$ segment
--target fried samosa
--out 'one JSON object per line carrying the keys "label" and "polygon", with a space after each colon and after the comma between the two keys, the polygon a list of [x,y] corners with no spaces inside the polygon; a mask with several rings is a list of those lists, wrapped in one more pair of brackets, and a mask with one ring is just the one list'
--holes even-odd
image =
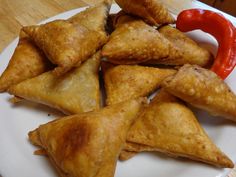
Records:
{"label": "fried samosa", "polygon": [[131,14],[136,15],[142,18],[148,23],[151,25],[157,25],[173,23],[175,22],[175,19],[173,17],[159,0],[116,0],[117,4],[126,12]]}
{"label": "fried samosa", "polygon": [[114,175],[117,159],[125,141],[127,132],[133,122],[136,118],[142,106],[146,103],[146,99],[142,98],[139,98],[111,106],[106,107],[98,111],[79,114],[59,119],[40,126],[35,130],[29,133],[29,138],[32,143],[43,148],[61,175],[61,176],[72,177],[113,177]]}
{"label": "fried samosa", "polygon": [[172,69],[162,69],[151,67],[140,66],[134,65],[117,65],[117,66],[110,64],[107,62],[103,62],[102,65],[103,74],[105,86],[106,94],[107,98],[106,99],[106,104],[109,105],[115,104],[129,99],[136,98],[142,96],[147,96],[158,88],[163,80],[167,77],[176,73],[176,71]]}
{"label": "fried samosa", "polygon": [[[108,37],[104,31],[106,23],[107,14],[110,7],[107,3],[103,3],[100,5],[96,5],[99,7],[92,7],[72,18],[68,20],[57,20],[38,26],[32,26],[24,27],[23,29],[32,39],[44,52],[52,63],[58,66],[54,70],[54,74],[59,76],[62,75],[73,68],[79,66],[82,62],[86,60],[91,56],[106,42]],[[97,22],[93,24],[95,20]],[[93,27],[91,26],[96,25]]]}
{"label": "fried samosa", "polygon": [[107,58],[111,62],[117,64],[136,64],[145,62],[152,59],[156,60],[168,57],[169,51],[173,48],[170,42],[154,28],[148,25],[141,20],[140,19],[136,19],[126,15],[121,15],[117,21],[118,24],[116,24],[117,28],[115,30],[111,35],[108,42],[104,46],[102,50],[102,55]]}
{"label": "fried samosa", "polygon": [[166,78],[162,84],[165,89],[170,93],[178,97],[194,106],[207,111],[214,116],[221,116],[225,118],[229,119],[236,122],[236,96],[231,90],[229,86],[218,76],[214,72],[200,67],[196,65],[191,65],[187,64],[180,68],[176,75]]}
{"label": "fried samosa", "polygon": [[198,46],[198,44],[181,32],[174,28],[170,26],[165,26],[159,29],[158,31],[152,27],[147,25],[143,21],[127,15],[121,10],[115,17],[113,22],[116,29],[111,35],[109,40],[107,44],[103,47],[102,51],[102,55],[107,58],[111,62],[117,64],[139,64],[137,63],[156,64],[173,65],[196,64],[205,67],[209,67],[210,64],[212,64],[212,56],[210,52],[205,49]]}
{"label": "fried samosa", "polygon": [[5,91],[11,86],[27,79],[35,77],[47,71],[51,68],[52,68],[52,64],[48,61],[42,51],[40,51],[23,31],[21,31],[20,34],[19,38],[19,42],[14,52],[6,69],[3,73],[0,78],[0,92],[4,92]]}
{"label": "fried samosa", "polygon": [[90,59],[86,61],[80,66],[74,69],[67,73],[63,76],[59,77],[56,76],[50,71],[39,76],[22,82],[9,88],[9,92],[10,94],[29,100],[47,105],[54,108],[58,109],[67,114],[73,114],[82,112],[86,112],[96,110],[100,108],[100,90],[99,85],[98,72],[100,65],[100,52],[98,52]]}
{"label": "fried samosa", "polygon": [[111,5],[111,2],[107,1],[103,1],[105,2],[100,3],[89,8],[75,15],[68,19],[68,21],[69,21],[75,25],[82,25],[89,29],[90,30],[96,31],[101,33],[104,37],[105,38],[107,34],[106,33],[105,26],[106,28],[106,22]]}
{"label": "fried samosa", "polygon": [[170,50],[169,56],[160,60],[154,60],[148,61],[148,63],[153,64],[177,65],[192,64],[196,64],[200,66],[207,67],[211,65],[213,60],[213,56],[212,55],[209,51],[205,49],[200,47],[197,43],[188,37],[183,33],[177,29],[172,27],[168,25],[167,25],[160,28],[159,31],[162,35],[170,41],[175,49],[176,50]]}
{"label": "fried samosa", "polygon": [[130,129],[127,136],[127,142],[129,142],[144,145],[146,146],[138,146],[134,144],[129,145],[124,148],[125,150],[137,152],[142,151],[157,151],[165,153],[175,157],[184,157],[195,160],[200,161],[221,167],[227,167],[231,168],[234,166],[231,160],[222,152],[217,148],[207,135],[198,122],[194,115],[192,111],[183,104],[176,98],[172,96],[162,89],[159,94],[152,100],[150,104],[140,115],[140,116],[134,124]]}

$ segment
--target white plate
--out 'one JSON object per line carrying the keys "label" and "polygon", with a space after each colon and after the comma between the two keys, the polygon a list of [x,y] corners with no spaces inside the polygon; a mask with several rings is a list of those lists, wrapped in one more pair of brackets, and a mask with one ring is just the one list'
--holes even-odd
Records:
{"label": "white plate", "polygon": [[[18,106],[14,106],[7,100],[11,97],[7,94],[0,94],[0,174],[4,177],[55,177],[57,176],[54,169],[45,157],[32,155],[36,147],[30,144],[27,138],[27,132],[36,128],[41,124],[51,121],[58,113],[44,106],[30,103],[25,103]],[[216,168],[211,166],[189,160],[177,159],[173,159],[158,153],[141,153],[127,162],[118,162],[115,177],[169,177],[173,176],[178,177],[197,177],[201,176],[206,177],[225,177],[229,170]],[[236,143],[235,139],[236,135],[236,124],[221,118],[213,118],[206,113],[196,110],[197,116],[205,129],[214,142],[219,147],[235,162],[236,160]],[[213,51],[216,49],[217,45],[213,38],[199,31],[188,34],[202,44],[210,46]],[[17,44],[17,39],[6,48],[0,56],[0,73],[2,73],[6,66]],[[84,9],[83,7],[75,10],[69,11],[51,18],[43,22],[59,19],[65,19]],[[236,70],[235,70],[226,81],[231,87],[234,92],[236,92],[236,83],[233,78],[236,76]],[[110,12],[116,12],[120,9],[114,4]],[[47,116],[49,112],[51,116]]]}

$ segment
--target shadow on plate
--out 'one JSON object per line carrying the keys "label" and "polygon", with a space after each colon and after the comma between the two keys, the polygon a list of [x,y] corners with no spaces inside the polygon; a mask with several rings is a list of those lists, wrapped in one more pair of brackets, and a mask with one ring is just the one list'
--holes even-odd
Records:
{"label": "shadow on plate", "polygon": [[22,99],[22,100],[16,103],[10,103],[12,108],[22,108],[33,111],[39,113],[47,114],[47,116],[51,117],[52,115],[52,118],[57,117],[55,118],[64,116],[66,115],[61,112],[55,109],[54,109],[42,104],[31,102],[27,100]]}
{"label": "shadow on plate", "polygon": [[228,125],[229,126],[236,126],[236,123],[232,121],[219,116],[213,116],[208,113],[207,112],[191,106],[189,105],[188,105],[195,114],[201,124],[206,125],[212,127],[217,127],[215,126],[219,127]]}

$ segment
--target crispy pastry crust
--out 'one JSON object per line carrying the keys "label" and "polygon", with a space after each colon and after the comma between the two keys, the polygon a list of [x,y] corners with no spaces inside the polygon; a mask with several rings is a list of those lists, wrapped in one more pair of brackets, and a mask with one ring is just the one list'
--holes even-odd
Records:
{"label": "crispy pastry crust", "polygon": [[180,68],[176,75],[169,77],[163,82],[162,86],[170,93],[178,97],[192,105],[207,111],[213,115],[218,115],[236,122],[236,96],[231,90],[227,84],[213,72],[195,65],[189,65],[187,64]]}
{"label": "crispy pastry crust", "polygon": [[148,107],[140,114],[140,116],[131,128],[127,136],[127,142],[124,150],[132,151],[136,152],[145,151],[156,151],[161,152],[174,157],[184,157],[195,160],[200,161],[211,164],[216,166],[223,167],[231,168],[234,166],[232,161],[222,152],[217,148],[207,135],[198,122],[191,110],[184,105],[176,98],[172,96],[166,92],[162,90],[152,101]]}
{"label": "crispy pastry crust", "polygon": [[126,12],[131,14],[136,15],[142,18],[147,22],[152,25],[165,24],[174,23],[175,21],[173,17],[159,0],[116,0],[117,4]]}
{"label": "crispy pastry crust", "polygon": [[108,15],[108,11],[111,5],[104,3],[102,3],[88,9],[67,20],[56,20],[52,22],[38,26],[32,26],[24,27],[23,29],[31,38],[37,45],[38,47],[42,49],[50,61],[58,66],[54,70],[54,75],[60,76],[72,69],[74,67],[80,66],[82,62],[86,60],[94,54],[97,50],[103,46],[106,42],[108,38],[105,31],[106,20]]}
{"label": "crispy pastry crust", "polygon": [[142,96],[147,96],[158,88],[163,80],[167,77],[176,73],[176,71],[172,69],[162,69],[150,67],[141,66],[133,65],[120,65],[116,66],[108,63],[109,62],[102,62],[102,68],[105,85],[106,95],[106,104],[109,105],[115,104],[129,99],[136,98]]}
{"label": "crispy pastry crust", "polygon": [[35,102],[44,104],[57,109],[67,114],[73,114],[82,112],[86,112],[96,110],[100,108],[100,89],[99,84],[98,73],[100,65],[100,52],[98,52],[90,59],[85,62],[79,67],[75,68],[71,71],[60,77],[56,76],[50,71],[39,76],[25,81],[11,87],[8,91],[11,94]]}
{"label": "crispy pastry crust", "polygon": [[176,65],[193,64],[195,64],[204,67],[210,67],[213,61],[213,57],[211,53],[207,50],[201,47],[194,41],[179,30],[168,25],[165,26],[161,27],[158,31],[167,39],[171,42],[173,48],[170,52],[168,56],[168,57],[161,59],[157,60],[153,60],[147,61],[147,63],[152,64]]}
{"label": "crispy pastry crust", "polygon": [[62,118],[56,120],[40,126],[40,127],[29,133],[29,138],[32,143],[39,146],[44,149],[55,167],[56,167],[62,177],[66,176],[69,177],[110,177],[114,176],[117,159],[125,141],[127,132],[133,122],[136,118],[143,105],[146,104],[146,99],[142,98],[137,98],[139,99],[132,100],[102,109],[98,111],[80,114]]}
{"label": "crispy pastry crust", "polygon": [[27,79],[35,77],[47,71],[51,68],[52,68],[52,64],[48,61],[46,57],[43,53],[30,39],[22,30],[20,33],[19,42],[13,54],[7,67],[0,77],[0,92],[4,92],[5,91],[11,86]]}
{"label": "crispy pastry crust", "polygon": [[145,62],[152,59],[156,60],[168,57],[170,50],[174,47],[172,47],[170,42],[154,28],[148,25],[141,20],[125,15],[124,17],[123,15],[119,17],[117,27],[110,37],[108,42],[104,46],[102,50],[102,55],[107,58],[111,62],[117,64],[136,64]]}

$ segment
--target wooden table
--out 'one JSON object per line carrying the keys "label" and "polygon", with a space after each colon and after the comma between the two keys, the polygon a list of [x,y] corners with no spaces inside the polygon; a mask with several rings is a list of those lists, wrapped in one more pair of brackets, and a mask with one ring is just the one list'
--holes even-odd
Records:
{"label": "wooden table", "polygon": [[[69,10],[96,3],[103,0],[19,0],[0,0],[0,53],[14,38],[18,36],[21,27],[23,26],[35,24],[43,20],[50,17],[62,12]],[[177,12],[183,9],[197,7],[208,9],[212,9],[210,7],[198,2],[195,0],[163,0],[163,1],[169,8],[173,12]],[[236,168],[231,171],[228,177],[236,177]],[[226,15],[230,19],[236,24],[236,18]],[[174,4],[172,3],[175,1],[178,5]]]}

